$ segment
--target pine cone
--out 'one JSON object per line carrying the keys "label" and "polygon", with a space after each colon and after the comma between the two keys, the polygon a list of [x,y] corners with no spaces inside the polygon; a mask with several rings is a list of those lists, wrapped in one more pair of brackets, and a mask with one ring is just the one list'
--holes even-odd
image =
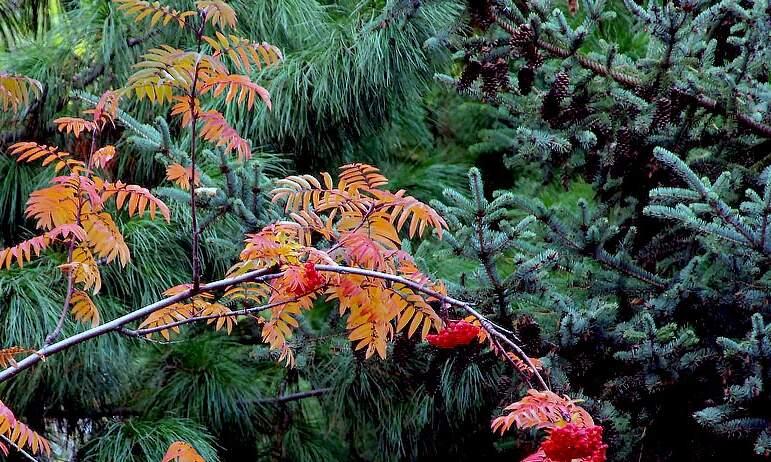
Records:
{"label": "pine cone", "polygon": [[503,58],[498,58],[494,64],[495,78],[497,84],[500,91],[507,91],[510,89],[509,72],[509,68],[507,60]]}
{"label": "pine cone", "polygon": [[493,100],[496,98],[499,91],[499,85],[498,72],[496,68],[496,64],[492,62],[486,62],[481,65],[482,92],[486,99]]}
{"label": "pine cone", "polygon": [[523,95],[529,94],[532,88],[534,82],[535,74],[534,70],[530,67],[524,66],[519,69],[517,76],[518,78],[518,86],[519,92]]}
{"label": "pine cone", "polygon": [[510,38],[510,44],[512,48],[512,55],[524,58],[527,62],[529,67],[535,69],[543,65],[544,59],[535,43],[535,34],[529,24],[523,24],[517,28]]}
{"label": "pine cone", "polygon": [[661,97],[656,99],[655,105],[656,107],[651,125],[653,129],[661,128],[666,126],[672,122],[672,103],[671,99],[665,97]]}
{"label": "pine cone", "polygon": [[560,101],[568,95],[568,89],[570,82],[570,76],[565,72],[563,71],[556,74],[555,79],[550,89],[549,94],[553,97],[559,99]]}
{"label": "pine cone", "polygon": [[560,118],[560,125],[572,124],[589,116],[592,112],[591,108],[589,105],[589,96],[587,91],[582,91],[572,97],[569,107],[562,111]]}
{"label": "pine cone", "polygon": [[495,20],[491,13],[493,6],[492,2],[489,0],[471,0],[468,5],[469,13],[471,21],[471,25],[485,31]]}
{"label": "pine cone", "polygon": [[567,96],[569,87],[570,79],[567,73],[563,72],[559,72],[556,76],[549,91],[544,99],[544,102],[542,108],[542,117],[547,121],[554,121],[560,113],[561,109],[560,105],[562,100]]}
{"label": "pine cone", "polygon": [[634,143],[632,131],[625,127],[619,129],[617,133],[615,146],[613,150],[613,166],[623,166],[627,164],[623,160],[629,159],[632,155],[634,150],[633,141]]}
{"label": "pine cone", "polygon": [[460,91],[468,90],[473,83],[479,76],[482,68],[481,64],[477,61],[469,61],[466,65],[462,73],[457,86]]}
{"label": "pine cone", "polygon": [[522,24],[516,29],[515,33],[511,35],[510,42],[511,46],[521,48],[532,45],[535,38],[535,34],[529,24]]}
{"label": "pine cone", "polygon": [[525,351],[532,356],[538,356],[542,343],[540,326],[531,315],[524,314],[517,317],[514,323],[514,327],[518,337],[521,341]]}

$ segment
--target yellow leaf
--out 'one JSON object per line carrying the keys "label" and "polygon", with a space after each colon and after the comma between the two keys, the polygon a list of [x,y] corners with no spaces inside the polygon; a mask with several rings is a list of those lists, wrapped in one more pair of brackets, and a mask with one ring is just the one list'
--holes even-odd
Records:
{"label": "yellow leaf", "polygon": [[87,294],[82,291],[76,291],[72,294],[71,301],[72,308],[71,312],[75,320],[86,323],[90,323],[94,327],[100,324],[100,315],[96,306]]}

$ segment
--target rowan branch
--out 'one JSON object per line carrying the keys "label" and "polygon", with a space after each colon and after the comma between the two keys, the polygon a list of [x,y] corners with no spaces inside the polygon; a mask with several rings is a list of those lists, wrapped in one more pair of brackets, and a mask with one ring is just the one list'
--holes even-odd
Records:
{"label": "rowan branch", "polygon": [[[8,368],[0,372],[0,384],[49,356],[110,332],[116,332],[132,336],[139,336],[187,323],[231,315],[228,314],[191,318],[174,323],[143,330],[131,331],[124,328],[126,324],[143,318],[158,310],[186,300],[203,292],[213,291],[246,282],[264,282],[281,277],[285,274],[274,268],[257,270],[237,277],[224,279],[207,284],[201,284],[197,290],[189,289],[181,293],[146,306],[105,324],[87,330],[39,350]],[[443,294],[423,285],[400,276],[366,269],[333,265],[314,265],[317,271],[330,272],[340,274],[355,274],[398,283],[448,304],[462,309],[476,318],[488,333],[510,347],[530,368],[540,384],[545,389],[549,391],[549,387],[532,361],[518,345],[498,329],[498,327],[475,309],[470,304]],[[251,311],[267,308],[267,306],[244,309]],[[275,302],[280,305],[289,301]]]}
{"label": "rowan branch", "polygon": [[282,273],[277,271],[276,267],[256,270],[237,277],[227,278],[199,286],[198,290],[189,289],[176,295],[164,299],[131,312],[110,322],[97,326],[47,346],[31,354],[15,364],[0,372],[0,384],[52,355],[92,339],[111,332],[118,331],[126,324],[143,318],[161,309],[188,299],[200,293],[222,289],[245,282],[262,282],[281,277]]}
{"label": "rowan branch", "polygon": [[0,434],[0,439],[1,439],[12,446],[13,447],[28,460],[32,462],[39,462],[34,457],[21,447],[5,436]]}
{"label": "rowan branch", "polygon": [[498,330],[496,326],[469,304],[438,292],[423,285],[396,275],[358,268],[336,266],[330,265],[315,265],[316,271],[324,271],[342,274],[354,274],[372,277],[399,283],[449,304],[460,308],[476,318],[489,334],[496,337],[511,348],[526,362],[533,372],[542,387],[546,390],[550,389],[538,370],[531,360],[520,347],[505,335]]}
{"label": "rowan branch", "polygon": [[190,323],[234,316],[244,315],[256,312],[297,301],[296,297],[290,299],[274,302],[259,306],[233,311],[229,313],[224,313],[201,316],[196,316],[180,320],[175,322],[150,328],[132,330],[126,329],[121,329],[119,333],[134,337],[139,337],[144,336]]}

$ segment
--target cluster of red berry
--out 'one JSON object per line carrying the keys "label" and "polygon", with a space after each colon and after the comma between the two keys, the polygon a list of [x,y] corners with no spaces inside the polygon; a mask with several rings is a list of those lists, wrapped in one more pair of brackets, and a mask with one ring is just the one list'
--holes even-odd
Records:
{"label": "cluster of red berry", "polygon": [[480,328],[463,320],[448,323],[446,328],[441,331],[437,334],[432,334],[425,336],[428,343],[436,347],[446,349],[451,349],[458,346],[467,345],[473,341],[478,335]]}
{"label": "cluster of red berry", "polygon": [[305,263],[302,273],[302,278],[297,281],[296,280],[294,285],[289,288],[291,292],[298,296],[304,296],[323,285],[325,282],[323,278],[316,269],[314,263],[309,261]]}
{"label": "cluster of red berry", "polygon": [[603,428],[599,426],[581,427],[575,424],[567,424],[565,427],[552,429],[547,439],[541,444],[541,448],[551,461],[558,462],[569,462],[579,458],[582,462],[605,462],[607,446],[602,440]]}

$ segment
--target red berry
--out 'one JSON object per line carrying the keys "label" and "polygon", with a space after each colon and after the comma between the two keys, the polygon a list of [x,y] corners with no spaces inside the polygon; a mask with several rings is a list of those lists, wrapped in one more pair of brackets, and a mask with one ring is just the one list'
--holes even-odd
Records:
{"label": "red berry", "polygon": [[463,345],[467,345],[475,339],[479,331],[479,327],[473,325],[463,320],[459,321],[452,321],[448,323],[445,329],[434,335],[427,335],[426,339],[430,344],[439,348],[454,348]]}
{"label": "red berry", "polygon": [[315,268],[315,264],[309,261],[302,267],[302,275],[289,290],[297,296],[303,296],[314,291],[324,284],[325,281]]}
{"label": "red berry", "polygon": [[585,462],[605,462],[607,445],[602,442],[602,426],[581,427],[571,423],[563,427],[552,429],[548,438],[540,445],[544,452],[553,462],[569,462],[575,459],[581,459]]}

